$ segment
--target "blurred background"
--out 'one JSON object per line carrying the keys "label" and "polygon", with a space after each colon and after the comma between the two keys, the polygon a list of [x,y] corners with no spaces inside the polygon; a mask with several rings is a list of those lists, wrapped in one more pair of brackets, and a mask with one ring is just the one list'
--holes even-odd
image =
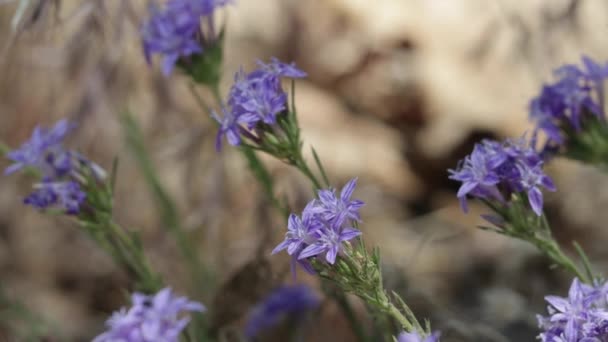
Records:
{"label": "blurred background", "polygon": [[[414,311],[444,332],[442,341],[533,341],[537,333],[536,313],[545,313],[544,295],[564,294],[571,279],[561,271],[550,270],[548,262],[528,245],[477,229],[483,208],[472,205],[468,216],[461,213],[455,195],[458,185],[447,180],[447,173],[481,138],[519,137],[533,127],[527,122],[527,103],[551,77],[552,70],[565,63],[578,63],[583,53],[604,62],[608,56],[608,2],[601,0],[417,0],[237,0],[217,17],[227,25],[223,86],[225,95],[238,68],[250,69],[257,59],[267,60],[272,56],[297,63],[310,77],[297,83],[297,106],[307,151],[314,145],[337,188],[353,177],[360,177],[355,197],[365,200],[362,229],[369,245],[381,247],[387,286],[403,295]],[[119,158],[115,220],[142,233],[146,251],[154,266],[178,292],[188,293],[186,275],[175,244],[165,230],[156,205],[136,163],[126,147],[120,114],[130,110],[143,130],[145,142],[165,186],[176,203],[183,222],[216,277],[217,289],[202,300],[217,307],[212,322],[220,330],[239,329],[253,304],[281,282],[289,282],[287,255],[269,258],[270,251],[283,237],[285,226],[280,214],[268,203],[239,153],[229,147],[216,154],[214,125],[193,99],[187,79],[177,73],[168,78],[144,61],[138,32],[148,4],[143,0],[32,0],[14,30],[11,23],[20,1],[0,0],[0,140],[16,148],[38,124],[49,125],[61,117],[79,121],[79,127],[69,144],[110,170],[114,156]],[[22,197],[29,191],[30,181],[22,176],[0,177],[0,319],[12,315],[7,302],[19,301],[58,334],[48,341],[87,341],[101,331],[108,314],[125,304],[124,290],[131,288],[128,277],[68,219],[44,215],[22,205]],[[558,159],[548,166],[559,192],[548,195],[547,213],[559,239],[570,250],[569,241],[576,240],[586,248],[600,271],[606,267],[608,178],[598,171]],[[312,196],[308,182],[290,168],[264,157],[276,181],[277,193],[299,210]],[[326,302],[307,341],[353,341],[348,325],[331,302]],[[9,332],[17,326],[0,320],[0,341],[20,341]],[[370,322],[361,303],[353,299],[362,320]],[[299,280],[318,287],[317,279],[302,275]],[[211,104],[212,96],[199,89]]]}

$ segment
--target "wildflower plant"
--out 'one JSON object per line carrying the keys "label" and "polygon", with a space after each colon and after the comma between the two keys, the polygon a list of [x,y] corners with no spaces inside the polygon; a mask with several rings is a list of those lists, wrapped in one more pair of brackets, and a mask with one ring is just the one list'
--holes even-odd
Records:
{"label": "wildflower plant", "polygon": [[5,171],[6,176],[19,171],[25,171],[30,174],[37,180],[33,186],[33,191],[23,199],[24,203],[42,211],[71,217],[76,219],[81,228],[85,231],[121,265],[125,267],[137,279],[139,288],[145,291],[156,291],[160,286],[160,277],[152,271],[147,262],[137,236],[120,227],[113,219],[113,188],[117,163],[114,165],[112,173],[108,175],[104,169],[75,150],[67,149],[63,142],[76,127],[75,123],[64,119],[59,121],[51,128],[36,126],[30,139],[17,148],[6,153],[6,157],[13,162]]}

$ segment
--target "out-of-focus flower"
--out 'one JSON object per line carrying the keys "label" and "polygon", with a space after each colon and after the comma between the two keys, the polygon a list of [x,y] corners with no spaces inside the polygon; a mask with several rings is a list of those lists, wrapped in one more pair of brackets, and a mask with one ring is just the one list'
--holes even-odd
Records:
{"label": "out-of-focus flower", "polygon": [[419,333],[415,332],[407,333],[409,332],[403,332],[397,337],[397,342],[437,342],[439,341],[440,333],[436,332],[426,337],[421,336]]}
{"label": "out-of-focus flower", "polygon": [[69,172],[71,164],[69,156],[62,146],[63,141],[74,126],[66,120],[59,120],[52,128],[48,129],[38,126],[34,130],[31,138],[27,141],[19,148],[7,153],[7,158],[15,162],[5,170],[5,174],[10,174],[27,167],[33,168],[40,172],[43,177],[53,177]]}
{"label": "out-of-focus flower", "polygon": [[6,154],[7,158],[15,162],[5,170],[5,174],[10,174],[23,169],[32,169],[40,176],[40,180],[34,187],[34,191],[24,199],[24,203],[39,209],[60,209],[69,215],[78,215],[87,197],[85,185],[104,180],[107,174],[101,167],[87,159],[77,152],[64,148],[63,141],[76,125],[66,120],[60,120],[52,128],[48,129],[37,126],[34,130],[32,137],[18,148]]}
{"label": "out-of-focus flower", "polygon": [[457,195],[460,200],[463,211],[467,212],[466,197],[470,196],[482,199],[504,203],[509,199],[512,193],[525,193],[532,209],[538,216],[542,215],[543,197],[540,187],[552,191],[556,190],[551,178],[546,175],[543,170],[543,161],[535,151],[533,147],[528,145],[523,138],[518,140],[509,140],[502,144],[491,140],[485,140],[475,146],[473,152],[462,161],[456,170],[448,170],[450,174],[450,179],[456,180],[462,183]]}
{"label": "out-of-focus flower", "polygon": [[320,302],[318,297],[310,287],[303,285],[281,287],[275,290],[260,303],[253,308],[250,314],[245,330],[245,334],[249,339],[257,336],[260,332],[276,325],[284,319],[299,319],[306,313],[316,309]]}
{"label": "out-of-focus flower", "polygon": [[65,211],[66,214],[71,215],[79,214],[81,205],[86,200],[86,195],[81,189],[80,185],[73,181],[66,181],[64,182],[44,182],[37,185],[35,191],[33,192],[24,199],[24,203],[32,206],[41,210],[50,208],[57,207]]}
{"label": "out-of-focus flower", "polygon": [[582,60],[584,68],[574,65],[565,65],[553,72],[558,80],[553,84],[544,85],[539,95],[530,102],[530,119],[536,123],[536,129],[545,133],[548,138],[547,149],[558,149],[565,146],[570,139],[583,130],[586,123],[593,119],[605,121],[604,102],[604,83],[608,75],[608,64],[600,65],[589,57],[583,56]]}
{"label": "out-of-focus flower", "polygon": [[156,5],[151,7],[150,17],[142,26],[141,33],[146,60],[151,63],[152,55],[157,54],[162,56],[162,70],[165,75],[169,75],[178,61],[197,54],[203,54],[208,47],[212,46],[217,38],[213,20],[214,10],[231,2],[218,0],[170,0],[163,9]]}
{"label": "out-of-focus flower", "polygon": [[113,314],[106,323],[108,330],[95,338],[92,342],[113,342],[117,341],[126,342],[178,342],[181,333],[189,322],[188,312],[202,312],[206,310],[202,304],[189,300],[185,297],[178,297],[173,294],[170,288],[166,288],[151,296],[138,293],[132,294],[132,306],[128,309],[124,308]]}
{"label": "out-of-focus flower", "polygon": [[546,301],[550,304],[548,308],[549,317],[538,316],[539,327],[544,331],[538,337],[543,342],[602,342],[608,340],[608,307],[606,303],[606,290],[608,283],[598,283],[593,286],[581,283],[576,277],[572,283],[567,298],[552,296],[545,297]]}

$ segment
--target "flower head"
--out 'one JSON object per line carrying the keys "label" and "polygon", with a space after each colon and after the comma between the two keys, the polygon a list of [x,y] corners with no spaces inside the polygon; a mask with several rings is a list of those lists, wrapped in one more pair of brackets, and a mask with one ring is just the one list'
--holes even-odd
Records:
{"label": "flower head", "polygon": [[592,286],[580,283],[578,279],[574,278],[566,299],[556,296],[549,296],[545,297],[546,301],[550,304],[548,308],[549,317],[538,316],[539,325],[543,332],[539,335],[539,339],[543,342],[593,342],[598,341],[600,342],[608,340],[608,307],[606,303],[606,290],[608,283],[600,284],[599,283]]}
{"label": "flower head", "polygon": [[475,146],[473,152],[462,161],[458,169],[449,171],[451,179],[461,182],[457,196],[460,200],[463,211],[467,211],[466,200],[467,196],[504,203],[509,199],[512,193],[525,193],[532,209],[538,216],[542,215],[543,198],[540,186],[551,191],[556,190],[552,180],[543,172],[543,161],[536,151],[523,139],[508,140],[504,143],[489,140],[485,140]]}
{"label": "flower head", "polygon": [[536,123],[536,130],[544,132],[548,137],[547,148],[554,149],[565,144],[571,131],[576,134],[581,131],[584,122],[593,117],[604,120],[604,82],[608,76],[608,64],[601,65],[586,56],[582,57],[583,69],[576,65],[565,65],[554,71],[557,81],[548,85],[544,85],[539,95],[530,102],[530,119]]}
{"label": "flower head", "polygon": [[397,337],[397,342],[438,342],[439,340],[439,336],[440,336],[439,332],[436,332],[426,337],[421,336],[418,332],[403,332]]}
{"label": "flower head", "polygon": [[356,187],[356,178],[345,185],[339,198],[335,195],[335,189],[325,189],[318,191],[319,199],[314,199],[310,201],[302,213],[302,219],[294,214],[290,215],[285,239],[273,250],[272,255],[285,249],[292,258],[292,270],[297,261],[309,271],[313,271],[308,263],[309,259],[325,254],[324,260],[330,264],[334,264],[337,258],[344,250],[344,245],[361,234],[361,231],[351,226],[354,221],[360,221],[359,209],[364,205],[363,201],[350,199]]}
{"label": "flower head", "polygon": [[352,193],[353,193],[357,183],[357,179],[355,178],[349,181],[342,189],[339,196],[336,195],[335,189],[331,189],[319,190],[318,193],[319,200],[321,204],[320,208],[326,219],[330,222],[337,219],[346,218],[356,221],[360,221],[359,209],[365,204],[361,201],[356,199],[351,200]]}
{"label": "flower head", "polygon": [[59,209],[70,215],[78,215],[87,197],[86,183],[90,186],[94,183],[105,179],[106,173],[100,166],[88,160],[77,152],[64,148],[63,141],[76,125],[66,120],[59,120],[50,130],[39,126],[35,128],[31,138],[17,149],[7,153],[7,157],[14,163],[5,170],[5,174],[10,174],[25,168],[36,170],[40,177],[39,182],[34,185],[34,191],[24,199],[24,203],[39,209]]}
{"label": "flower head", "polygon": [[245,330],[245,335],[249,338],[253,338],[261,332],[276,325],[284,318],[298,319],[304,314],[316,309],[320,302],[318,297],[311,288],[305,285],[297,285],[299,286],[281,287],[275,290],[260,303],[253,308],[250,314]]}
{"label": "flower head", "polygon": [[35,190],[24,199],[24,203],[42,210],[55,207],[62,209],[67,215],[75,215],[80,212],[80,208],[86,198],[86,194],[81,189],[79,184],[73,181],[67,181],[63,182],[45,182],[38,184]]}
{"label": "flower head", "polygon": [[222,140],[225,135],[230,144],[235,146],[239,145],[244,137],[254,141],[259,140],[261,133],[270,126],[276,126],[278,117],[288,110],[287,103],[288,98],[287,93],[282,89],[281,78],[299,78],[307,76],[304,72],[298,69],[292,64],[285,64],[274,58],[268,65],[258,61],[259,68],[249,73],[240,70],[235,74],[234,83],[230,90],[224,114],[223,119],[217,119],[221,125],[218,135],[218,151]]}
{"label": "flower head", "polygon": [[152,15],[148,21],[142,26],[142,34],[144,53],[149,64],[153,54],[158,54],[163,55],[162,70],[165,75],[169,75],[172,71],[174,66],[180,57],[186,57],[196,53],[201,53],[203,50],[197,39],[197,34],[200,24],[198,16],[184,8],[175,6],[168,6],[164,11],[155,6],[151,11]]}
{"label": "flower head", "polygon": [[27,141],[19,148],[7,153],[7,158],[15,162],[5,170],[5,174],[10,174],[27,167],[35,168],[42,173],[43,177],[53,177],[58,174],[63,174],[69,171],[71,165],[70,159],[62,145],[64,139],[73,128],[73,124],[66,120],[59,120],[52,128],[48,129],[38,126],[34,130],[31,138]]}
{"label": "flower head", "polygon": [[[225,0],[170,0],[163,9],[156,6],[151,7],[151,16],[142,26],[141,32],[146,60],[150,63],[153,54],[158,54],[162,56],[162,71],[167,76],[171,73],[176,63],[181,59],[197,54],[202,54],[207,46],[213,44],[216,39],[214,25],[212,20],[215,9],[232,2]],[[207,24],[207,31],[211,31],[206,34],[201,26],[203,19]]]}
{"label": "flower head", "polygon": [[173,342],[178,342],[180,334],[189,322],[189,318],[183,314],[189,312],[202,312],[206,310],[204,306],[197,302],[191,301],[184,297],[178,297],[173,294],[170,288],[166,288],[151,296],[138,293],[132,294],[132,307],[128,309],[124,308],[114,314],[106,323],[108,330],[95,338],[92,342],[111,342],[115,341],[134,342],[154,342],[158,341]]}

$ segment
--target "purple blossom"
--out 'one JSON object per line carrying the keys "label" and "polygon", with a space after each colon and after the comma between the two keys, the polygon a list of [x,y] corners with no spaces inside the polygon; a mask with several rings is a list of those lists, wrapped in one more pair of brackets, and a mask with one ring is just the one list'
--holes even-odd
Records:
{"label": "purple blossom", "polygon": [[19,148],[7,153],[7,158],[15,162],[4,171],[5,175],[13,173],[26,167],[34,168],[41,172],[44,177],[54,177],[69,172],[71,165],[69,156],[63,148],[62,143],[69,132],[73,129],[74,125],[66,120],[59,120],[52,128],[48,129],[37,126],[34,130],[31,138],[27,141]]}
{"label": "purple blossom", "polygon": [[230,92],[228,101],[236,115],[253,115],[257,117],[257,121],[261,121],[269,125],[274,125],[276,122],[276,116],[287,108],[287,95],[281,86],[280,78],[273,72],[268,72],[262,69],[258,69],[248,75],[241,71],[236,74],[235,79],[235,83]]}
{"label": "purple blossom", "polygon": [[162,71],[167,76],[171,73],[176,63],[182,58],[186,58],[192,55],[204,53],[205,48],[214,43],[217,39],[214,25],[213,16],[216,9],[232,2],[228,0],[170,0],[163,9],[156,5],[150,8],[151,16],[142,26],[141,32],[146,60],[151,64],[152,54],[162,55]]}
{"label": "purple blossom", "polygon": [[325,254],[324,260],[330,264],[335,264],[337,257],[344,251],[344,245],[361,234],[361,231],[347,224],[360,220],[359,208],[365,204],[359,200],[350,200],[356,186],[356,179],[352,179],[344,186],[339,197],[336,196],[334,189],[325,189],[318,191],[319,199],[314,199],[310,201],[302,213],[301,220],[296,214],[291,214],[288,220],[287,232],[284,240],[273,250],[272,255],[285,249],[292,258],[292,272],[296,262],[300,263],[307,271],[312,272],[312,267],[308,262],[312,257],[320,260],[319,256]]}
{"label": "purple blossom", "polygon": [[38,185],[37,186],[34,192],[24,199],[24,203],[26,204],[42,210],[55,207],[62,209],[69,215],[76,215],[80,212],[80,208],[86,198],[86,194],[81,189],[80,185],[73,181],[67,181],[63,182],[45,182]]}
{"label": "purple blossom", "polygon": [[466,198],[470,196],[499,203],[506,204],[506,199],[510,198],[512,193],[526,193],[531,208],[538,216],[542,215],[543,197],[540,187],[552,191],[556,190],[552,180],[543,172],[543,160],[529,143],[523,138],[515,140],[508,140],[502,144],[491,140],[485,140],[475,146],[473,152],[462,161],[456,170],[448,170],[450,174],[449,178],[462,183],[458,191],[457,196],[460,200],[463,211],[467,211]]}
{"label": "purple blossom", "polygon": [[336,194],[336,190],[334,189],[319,190],[318,195],[320,203],[320,210],[328,222],[331,222],[336,219],[345,218],[360,222],[360,218],[359,209],[365,204],[360,200],[355,199],[351,200],[352,195],[357,185],[357,179],[354,178],[347,182],[342,189],[339,198]]}
{"label": "purple blossom", "polygon": [[593,286],[582,284],[579,280],[575,278],[570,288],[567,298],[552,296],[544,297],[550,305],[548,306],[549,317],[538,316],[539,325],[543,332],[539,335],[539,339],[543,342],[603,342],[608,341],[608,308],[606,304],[606,290],[608,283],[600,284],[599,283]]}
{"label": "purple blossom", "polygon": [[297,285],[299,286],[281,287],[275,290],[260,303],[253,308],[250,314],[245,330],[245,335],[249,338],[254,338],[262,331],[277,325],[282,320],[286,318],[293,319],[299,319],[304,314],[317,308],[320,302],[318,297],[311,288],[305,285]]}
{"label": "purple blossom", "polygon": [[253,140],[258,139],[260,129],[261,125],[274,126],[277,122],[277,117],[286,111],[288,97],[281,84],[281,78],[299,78],[307,76],[304,72],[296,68],[294,64],[285,64],[274,58],[268,65],[258,61],[259,68],[249,73],[240,70],[235,74],[234,83],[230,90],[223,118],[218,118],[216,114],[214,116],[221,126],[219,131],[216,145],[218,146],[225,135],[231,145],[239,145],[244,135]]}
{"label": "purple blossom", "polygon": [[243,125],[249,126],[257,122],[257,118],[255,115],[249,114],[236,115],[233,111],[229,111],[224,107],[222,107],[223,117],[219,117],[215,111],[212,112],[212,116],[220,125],[216,139],[216,150],[221,151],[223,137],[225,136],[230,145],[237,146],[241,144],[241,134],[243,129]]}
{"label": "purple blossom", "polygon": [[530,102],[530,119],[536,123],[536,130],[544,132],[548,138],[547,148],[563,145],[566,141],[566,129],[571,129],[577,132],[581,130],[581,125],[589,115],[604,119],[604,82],[608,75],[608,64],[601,65],[584,55],[582,59],[584,69],[574,65],[565,65],[553,72],[557,79],[555,83],[543,86],[540,94]]}
{"label": "purple blossom", "polygon": [[65,149],[62,142],[76,125],[66,120],[60,120],[52,128],[48,129],[37,126],[34,130],[32,137],[19,148],[7,153],[7,157],[15,162],[5,170],[5,174],[10,174],[25,168],[32,168],[39,172],[40,180],[34,187],[34,191],[24,199],[24,203],[39,209],[59,209],[70,215],[78,215],[87,197],[86,191],[88,179],[103,181],[106,177],[105,171],[98,165],[88,160],[77,152]]}
{"label": "purple blossom", "polygon": [[436,332],[426,337],[421,336],[418,332],[413,332],[409,333],[407,332],[403,332],[397,337],[397,342],[437,342],[439,341],[440,333]]}
{"label": "purple blossom", "polygon": [[314,273],[313,269],[306,260],[300,260],[298,259],[301,252],[305,247],[315,242],[319,237],[314,233],[322,227],[315,214],[315,201],[311,201],[303,211],[301,218],[294,214],[291,214],[288,219],[288,225],[285,240],[275,247],[271,254],[273,255],[281,251],[286,249],[288,254],[292,257],[291,268],[292,273],[295,279],[296,271],[296,264],[300,264],[308,273]]}
{"label": "purple blossom", "polygon": [[124,308],[113,314],[106,323],[108,330],[95,338],[92,342],[112,342],[116,341],[127,342],[179,342],[179,336],[189,322],[189,318],[183,313],[192,312],[202,312],[206,310],[204,306],[197,302],[191,301],[184,297],[175,297],[170,288],[166,288],[151,296],[138,293],[132,294],[132,307],[128,309]]}
{"label": "purple blossom", "polygon": [[318,239],[312,244],[303,249],[298,256],[298,260],[309,258],[321,254],[326,253],[325,259],[329,264],[334,264],[338,255],[343,250],[343,244],[362,234],[360,230],[350,227],[341,227],[335,224],[331,226],[325,225],[324,229],[321,229],[316,232],[318,235]]}
{"label": "purple blossom", "polygon": [[186,57],[198,53],[202,53],[203,49],[197,38],[197,34],[200,29],[200,20],[196,13],[190,11],[184,6],[167,6],[163,11],[156,6],[153,6],[151,10],[151,17],[142,27],[142,35],[144,52],[147,62],[151,63],[152,54],[158,54],[163,56],[162,67],[163,72],[167,77],[172,71],[174,66],[180,57]]}

